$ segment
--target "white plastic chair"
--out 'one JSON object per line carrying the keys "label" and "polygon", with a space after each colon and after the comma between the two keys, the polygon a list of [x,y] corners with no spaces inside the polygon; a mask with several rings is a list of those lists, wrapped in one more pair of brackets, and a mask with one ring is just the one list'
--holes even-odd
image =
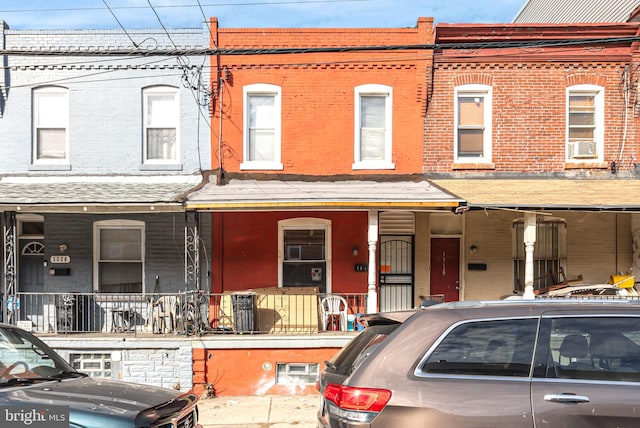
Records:
{"label": "white plastic chair", "polygon": [[329,323],[333,321],[334,317],[338,317],[339,327],[341,331],[347,331],[347,313],[348,305],[346,299],[339,295],[326,295],[321,301],[323,327],[325,330],[329,330]]}
{"label": "white plastic chair", "polygon": [[161,296],[154,302],[152,330],[155,333],[165,333],[175,331],[177,320],[177,314],[179,302],[177,296]]}

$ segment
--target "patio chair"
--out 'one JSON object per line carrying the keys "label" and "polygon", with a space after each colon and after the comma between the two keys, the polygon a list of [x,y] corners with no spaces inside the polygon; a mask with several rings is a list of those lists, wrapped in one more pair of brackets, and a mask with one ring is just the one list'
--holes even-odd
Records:
{"label": "patio chair", "polygon": [[321,299],[321,304],[323,328],[326,330],[336,330],[347,331],[347,315],[348,305],[346,299],[338,295],[328,295]]}
{"label": "patio chair", "polygon": [[176,328],[177,322],[179,301],[177,296],[161,296],[153,303],[152,324],[152,331],[155,333],[166,333],[174,331]]}

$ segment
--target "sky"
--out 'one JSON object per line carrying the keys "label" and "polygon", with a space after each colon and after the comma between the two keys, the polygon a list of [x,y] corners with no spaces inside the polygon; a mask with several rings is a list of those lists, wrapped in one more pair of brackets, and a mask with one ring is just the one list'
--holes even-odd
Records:
{"label": "sky", "polygon": [[415,27],[418,17],[433,17],[436,23],[510,23],[527,0],[17,0],[0,0],[0,18],[12,29],[116,29],[122,27],[129,29],[174,28],[202,28],[205,17],[217,17],[220,28],[346,28]]}

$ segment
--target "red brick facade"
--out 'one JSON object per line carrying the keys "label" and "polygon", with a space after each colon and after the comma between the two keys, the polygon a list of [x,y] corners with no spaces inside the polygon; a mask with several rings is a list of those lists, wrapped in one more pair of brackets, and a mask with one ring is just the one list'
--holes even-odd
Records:
{"label": "red brick facade", "polygon": [[[445,24],[436,28],[436,43],[468,43],[470,47],[463,49],[442,49],[434,55],[433,81],[426,123],[423,156],[425,173],[458,173],[471,172],[489,174],[522,173],[551,175],[562,174],[569,176],[584,173],[600,175],[610,173],[612,161],[616,173],[623,173],[633,167],[638,154],[636,123],[637,115],[633,105],[638,101],[635,89],[627,92],[627,108],[622,88],[626,75],[632,80],[639,78],[632,59],[634,47],[631,43],[587,46],[568,45],[553,47],[536,47],[532,44],[549,39],[571,41],[588,38],[633,36],[638,28],[638,24],[600,25],[573,25],[569,28],[553,28],[552,34],[548,34],[549,27],[523,26]],[[481,84],[492,88],[492,162],[475,164],[454,162],[455,106],[454,90],[458,85]],[[571,162],[566,156],[567,87],[586,84],[604,87],[604,154],[599,161]],[[529,46],[497,49],[480,47],[485,41],[500,42],[515,41],[530,42]]]}
{"label": "red brick facade", "polygon": [[[238,172],[243,158],[243,86],[258,83],[277,85],[282,90],[281,141],[281,158],[283,169],[277,172],[288,174],[321,175],[373,173],[415,173],[421,171],[421,150],[425,104],[425,79],[431,64],[431,51],[406,49],[394,50],[369,50],[354,52],[317,52],[284,54],[224,55],[212,58],[212,86],[216,91],[212,123],[212,145],[213,169],[219,168],[219,158],[225,171]],[[215,37],[214,45],[222,50],[241,49],[322,48],[425,45],[432,42],[432,18],[419,18],[417,28],[381,29],[234,29],[218,28],[217,20],[213,18],[211,27]],[[393,90],[392,157],[396,169],[386,170],[353,170],[354,156],[354,87],[366,84],[389,85]],[[221,70],[224,82],[221,94],[216,79],[216,68]],[[220,102],[222,98],[222,121],[220,121]]]}

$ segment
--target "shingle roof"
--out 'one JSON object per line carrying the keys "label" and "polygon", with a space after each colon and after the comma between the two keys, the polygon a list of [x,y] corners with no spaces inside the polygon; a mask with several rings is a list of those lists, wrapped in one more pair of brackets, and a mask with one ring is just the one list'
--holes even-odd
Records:
{"label": "shingle roof", "polygon": [[210,181],[199,190],[188,195],[185,205],[187,209],[228,210],[274,209],[338,209],[389,208],[455,208],[463,201],[447,193],[423,178],[390,176],[383,178],[359,177],[315,178],[303,177],[271,179],[257,179],[250,176],[244,177],[240,176],[228,179],[224,185],[218,185],[216,178],[213,174]]}
{"label": "shingle roof", "polygon": [[640,180],[636,179],[514,179],[438,179],[432,181],[446,191],[466,200],[470,207],[529,209],[541,209],[618,210],[640,210]]}
{"label": "shingle roof", "polygon": [[618,22],[627,22],[631,14],[640,4],[640,0],[527,0],[519,12],[513,19],[513,23],[557,23]]}
{"label": "shingle roof", "polygon": [[153,177],[93,177],[6,177],[0,178],[0,210],[13,210],[19,206],[21,210],[39,207],[43,210],[63,211],[72,207],[110,207],[121,211],[125,205],[132,209],[136,206],[149,206],[156,205],[173,206],[177,209],[182,209],[181,201],[185,193],[196,186],[202,180],[200,175],[174,177],[163,176]]}

